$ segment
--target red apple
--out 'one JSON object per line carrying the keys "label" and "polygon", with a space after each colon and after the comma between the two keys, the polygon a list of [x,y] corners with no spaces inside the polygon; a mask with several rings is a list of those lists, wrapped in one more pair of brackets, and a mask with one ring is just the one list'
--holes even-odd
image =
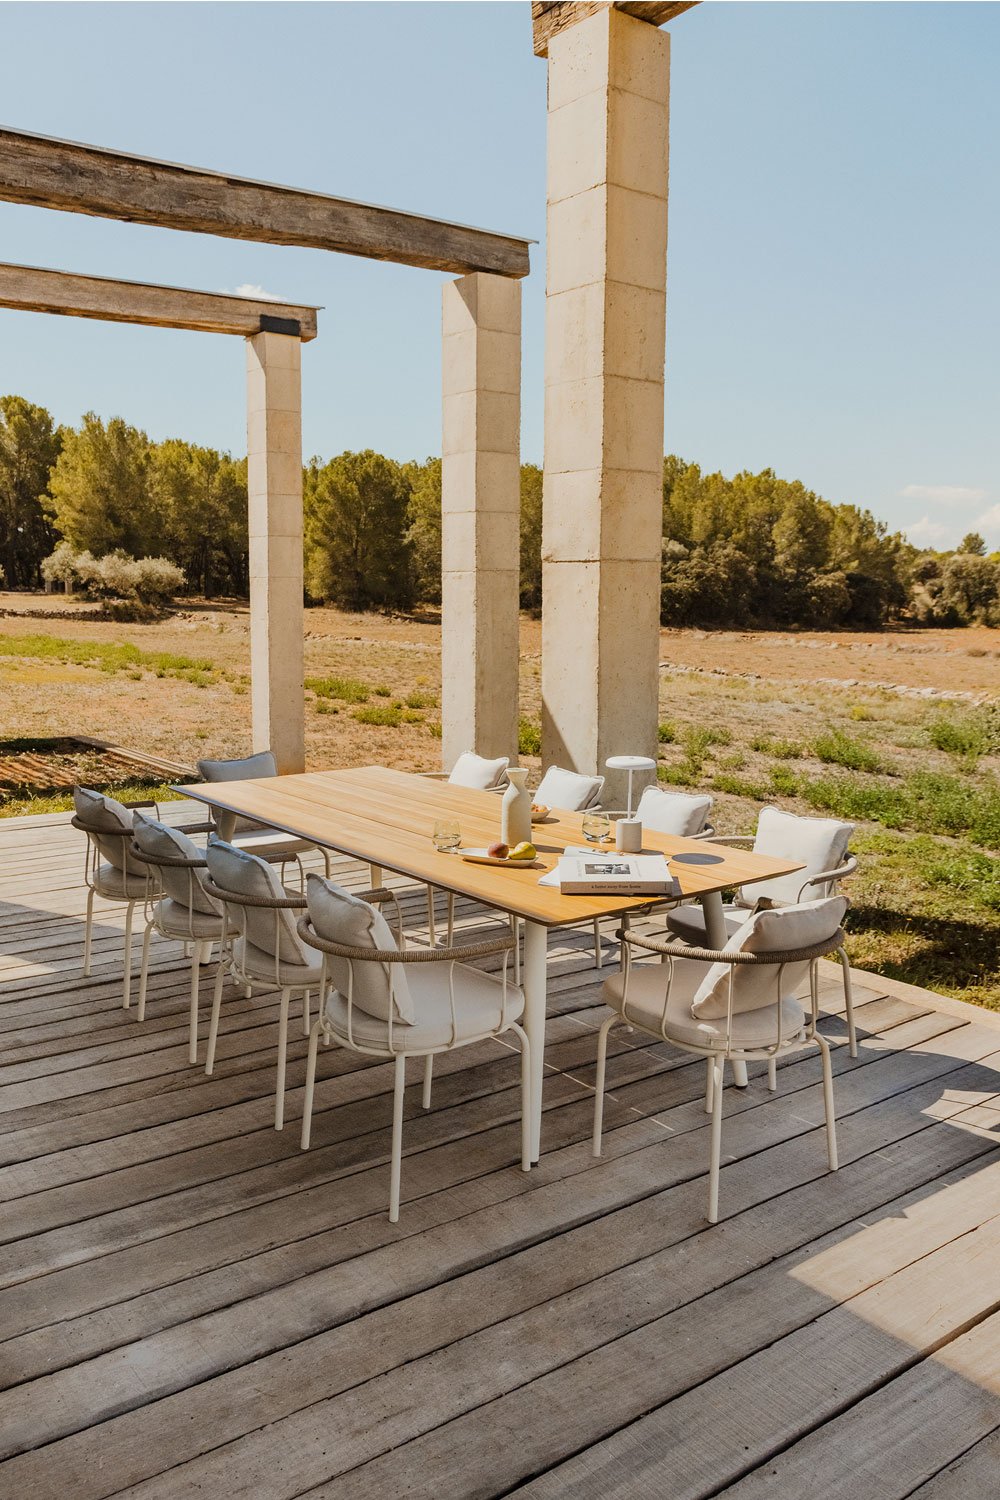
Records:
{"label": "red apple", "polygon": [[487,852],[488,856],[492,858],[504,859],[508,857],[509,851],[508,845],[502,842],[495,842],[488,847]]}

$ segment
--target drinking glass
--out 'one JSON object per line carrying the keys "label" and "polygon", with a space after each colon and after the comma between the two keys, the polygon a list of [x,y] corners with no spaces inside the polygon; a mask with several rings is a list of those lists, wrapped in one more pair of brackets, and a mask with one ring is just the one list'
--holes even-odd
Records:
{"label": "drinking glass", "polygon": [[451,852],[460,846],[461,839],[460,826],[457,820],[451,819],[437,819],[434,824],[432,839],[436,849],[441,852]]}
{"label": "drinking glass", "polygon": [[588,841],[600,843],[609,838],[611,830],[611,820],[606,814],[599,812],[588,812],[583,815],[582,824],[582,830],[585,837]]}

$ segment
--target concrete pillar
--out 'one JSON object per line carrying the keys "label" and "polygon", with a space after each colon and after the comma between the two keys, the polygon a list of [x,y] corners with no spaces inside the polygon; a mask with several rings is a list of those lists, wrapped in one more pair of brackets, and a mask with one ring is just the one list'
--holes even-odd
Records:
{"label": "concrete pillar", "polygon": [[[607,6],[551,39],[548,62],[548,171],[543,552],[543,759],[585,772],[603,771],[609,753],[656,754],[662,485],[668,152],[669,35]],[[624,772],[609,777],[605,805],[624,806]]]}
{"label": "concrete pillar", "polygon": [[280,774],[300,772],[304,769],[303,541],[301,422],[301,346],[298,337],[263,331],[247,340],[249,547],[253,750],[273,750]]}
{"label": "concrete pillar", "polygon": [[521,287],[518,281],[478,272],[443,285],[442,600],[442,763],[447,770],[466,749],[491,757],[517,755],[518,703],[519,479]]}

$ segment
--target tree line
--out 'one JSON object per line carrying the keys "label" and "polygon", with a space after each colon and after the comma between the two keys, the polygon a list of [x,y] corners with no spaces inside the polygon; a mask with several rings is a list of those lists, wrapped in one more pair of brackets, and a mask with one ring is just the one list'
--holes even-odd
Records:
{"label": "tree line", "polygon": [[[1000,623],[1000,556],[987,557],[983,538],[970,534],[953,553],[917,549],[857,505],[829,503],[798,482],[780,479],[770,470],[728,478],[672,456],[664,460],[661,613],[665,625],[875,627],[901,617],[925,624]],[[0,565],[7,588],[29,589],[73,574],[100,593],[137,574],[129,559],[163,560],[183,572],[183,589],[205,597],[245,596],[249,588],[246,460],[177,439],[156,442],[122,419],[86,414],[77,428],[57,427],[46,409],[12,395],[0,397]],[[309,461],[304,470],[305,580],[308,599],[351,609],[406,609],[441,601],[441,460],[401,463],[370,451]],[[542,472],[536,465],[521,466],[521,606],[540,610],[542,582]],[[146,575],[162,588],[172,575],[147,566]]]}

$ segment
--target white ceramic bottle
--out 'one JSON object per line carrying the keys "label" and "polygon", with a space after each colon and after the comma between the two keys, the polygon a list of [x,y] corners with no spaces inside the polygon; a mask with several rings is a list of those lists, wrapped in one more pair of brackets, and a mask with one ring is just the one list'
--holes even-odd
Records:
{"label": "white ceramic bottle", "polygon": [[502,798],[501,815],[501,840],[511,849],[531,839],[531,795],[526,786],[528,771],[523,768],[511,767],[507,772],[509,784]]}

